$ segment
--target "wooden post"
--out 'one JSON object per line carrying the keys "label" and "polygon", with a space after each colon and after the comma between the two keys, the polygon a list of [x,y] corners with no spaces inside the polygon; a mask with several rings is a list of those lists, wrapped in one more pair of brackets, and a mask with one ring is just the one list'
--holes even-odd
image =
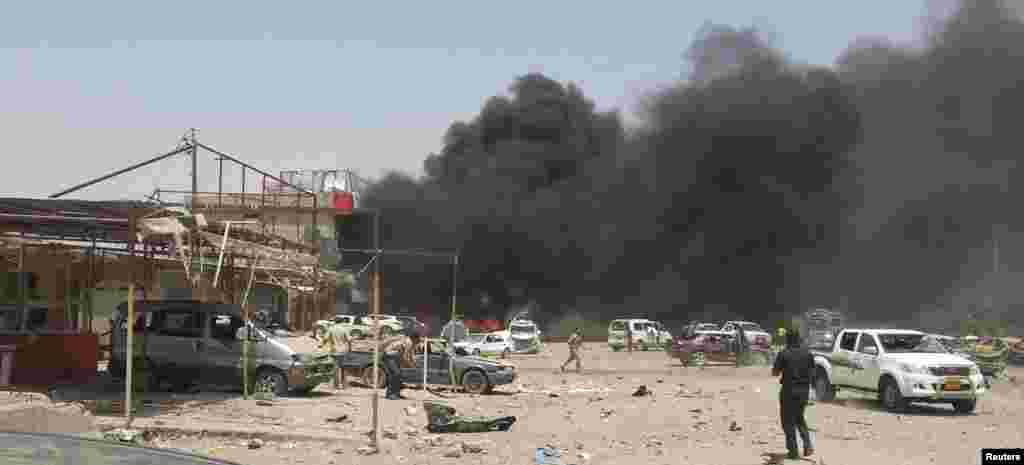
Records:
{"label": "wooden post", "polygon": [[376,325],[373,329],[374,337],[374,348],[373,371],[371,383],[374,385],[372,391],[372,403],[373,427],[372,446],[378,449],[380,434],[379,407],[379,389],[376,385],[379,378],[379,367],[381,326],[379,322],[379,317],[381,304],[380,273],[380,214],[378,210],[374,215],[373,241],[378,253],[372,258],[374,262],[371,276],[371,290],[370,294],[372,306],[372,313],[377,317],[373,319]]}
{"label": "wooden post", "polygon": [[[125,406],[125,417],[128,423],[131,423],[132,413],[132,395],[134,344],[134,316],[135,294],[135,284],[133,283],[129,288],[126,326],[127,324],[127,338],[125,346],[126,352],[126,367]],[[113,331],[117,331],[117,328],[112,328]]]}

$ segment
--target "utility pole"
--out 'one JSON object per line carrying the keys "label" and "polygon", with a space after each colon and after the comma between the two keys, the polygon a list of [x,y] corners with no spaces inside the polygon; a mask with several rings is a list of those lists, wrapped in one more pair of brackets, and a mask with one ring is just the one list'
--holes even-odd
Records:
{"label": "utility pole", "polygon": [[198,190],[198,182],[197,178],[198,174],[198,149],[196,135],[197,130],[194,128],[190,128],[190,138],[191,152],[190,152],[192,167],[192,184],[191,188],[192,194],[192,203],[194,203]]}
{"label": "utility pole", "polygon": [[374,347],[372,390],[371,404],[372,408],[372,448],[379,448],[380,429],[379,400],[379,389],[377,385],[379,378],[379,365],[381,337],[380,312],[381,304],[380,261],[381,257],[380,248],[380,211],[375,209],[373,220],[373,246],[376,251],[374,258],[373,269],[370,276],[370,296],[371,312],[376,317],[372,320],[376,323],[373,331],[375,340]]}

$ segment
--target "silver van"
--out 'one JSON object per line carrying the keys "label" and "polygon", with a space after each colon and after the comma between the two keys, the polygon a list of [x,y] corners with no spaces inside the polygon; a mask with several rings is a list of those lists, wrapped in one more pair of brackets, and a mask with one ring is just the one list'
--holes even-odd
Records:
{"label": "silver van", "polygon": [[[135,340],[135,353],[143,352],[154,381],[165,381],[179,385],[200,384],[220,386],[242,386],[242,349],[245,336],[250,338],[249,378],[253,386],[261,386],[281,396],[291,391],[307,393],[322,383],[333,380],[335,367],[334,360],[328,355],[301,354],[290,348],[283,338],[276,337],[242,320],[240,306],[183,300],[179,301],[136,301],[134,334]],[[117,307],[111,321],[111,359],[108,370],[114,377],[123,378],[125,370],[125,349],[127,334],[127,301]]]}

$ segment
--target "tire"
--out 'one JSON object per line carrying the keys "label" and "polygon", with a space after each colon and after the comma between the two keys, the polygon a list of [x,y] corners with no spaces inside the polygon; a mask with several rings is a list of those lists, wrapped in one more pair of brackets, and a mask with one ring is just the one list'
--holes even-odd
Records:
{"label": "tire", "polygon": [[511,352],[509,348],[505,348],[502,353],[501,356],[502,359],[506,359],[510,358],[511,354]]}
{"label": "tire", "polygon": [[297,395],[302,396],[309,396],[311,393],[318,386],[305,386],[300,388],[296,388],[293,392]]}
{"label": "tire", "polygon": [[616,346],[611,346],[611,350],[614,352],[618,352],[622,350],[622,347]]}
{"label": "tire", "polygon": [[279,370],[271,368],[262,368],[257,371],[255,379],[255,387],[254,391],[258,391],[261,386],[266,388],[276,396],[283,396],[287,394],[289,390],[287,378],[283,372]]}
{"label": "tire", "polygon": [[374,389],[379,389],[385,387],[386,374],[382,366],[378,366],[378,377],[376,385],[372,382],[373,374],[373,365],[366,367],[362,370],[361,379],[364,385]]}
{"label": "tire", "polygon": [[957,400],[953,402],[953,406],[955,410],[958,414],[968,414],[973,413],[976,407],[977,403],[976,399],[963,399],[961,400]]}
{"label": "tire", "polygon": [[474,349],[472,353],[473,356],[481,356],[481,351],[478,349]]}
{"label": "tire", "polygon": [[815,374],[815,394],[816,400],[824,402],[829,402],[835,399],[836,392],[830,381],[824,368],[818,367]]}
{"label": "tire", "polygon": [[901,413],[906,411],[909,403],[904,399],[896,382],[892,379],[887,377],[880,380],[879,393],[879,399],[883,409],[895,413]]}
{"label": "tire", "polygon": [[362,330],[354,329],[350,331],[350,337],[354,339],[361,339],[363,336]]}
{"label": "tire", "polygon": [[484,394],[490,390],[490,384],[485,373],[478,369],[472,369],[465,372],[462,377],[461,384],[467,393],[474,394]]}

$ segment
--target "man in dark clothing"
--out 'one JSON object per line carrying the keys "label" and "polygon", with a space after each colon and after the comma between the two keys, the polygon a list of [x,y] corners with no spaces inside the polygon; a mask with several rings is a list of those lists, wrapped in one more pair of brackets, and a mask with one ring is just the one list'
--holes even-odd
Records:
{"label": "man in dark clothing", "polygon": [[794,332],[788,332],[786,336],[786,348],[776,358],[772,371],[773,376],[781,376],[780,382],[782,386],[780,393],[780,416],[788,453],[788,458],[795,459],[799,458],[796,434],[797,430],[804,445],[804,457],[813,455],[814,450],[804,415],[805,409],[808,403],[810,389],[812,385],[815,367],[812,354],[805,348],[800,345],[799,335]]}

